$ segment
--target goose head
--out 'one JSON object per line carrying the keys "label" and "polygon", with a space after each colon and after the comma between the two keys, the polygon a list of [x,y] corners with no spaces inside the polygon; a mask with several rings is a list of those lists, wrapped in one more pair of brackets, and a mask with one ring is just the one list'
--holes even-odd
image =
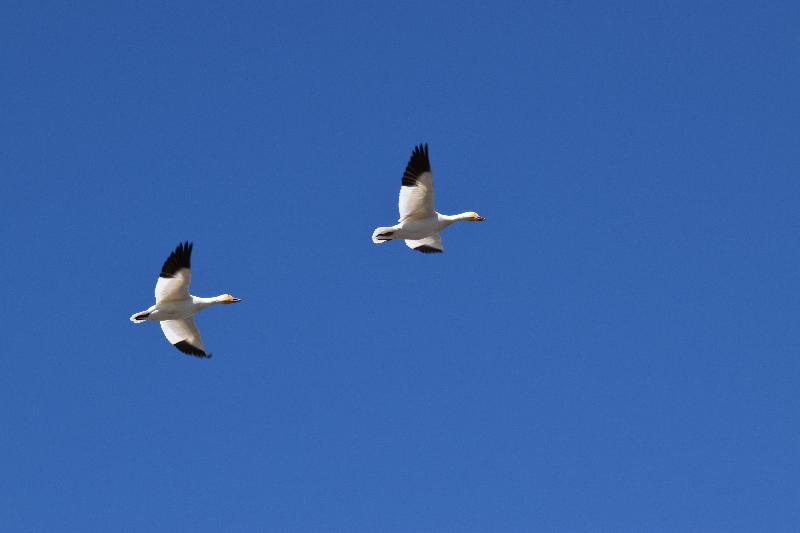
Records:
{"label": "goose head", "polygon": [[241,301],[241,299],[233,296],[229,294],[224,294],[218,297],[218,302],[222,304],[231,304],[236,303]]}
{"label": "goose head", "polygon": [[474,221],[485,221],[485,218],[479,215],[478,213],[474,212],[470,212],[466,213],[468,217],[467,220]]}

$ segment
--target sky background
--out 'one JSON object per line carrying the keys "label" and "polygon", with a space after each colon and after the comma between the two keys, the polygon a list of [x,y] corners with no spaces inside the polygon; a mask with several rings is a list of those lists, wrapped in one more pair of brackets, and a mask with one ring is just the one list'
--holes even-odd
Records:
{"label": "sky background", "polygon": [[[0,282],[5,302],[0,308],[0,525],[7,532],[315,531],[380,532],[562,531],[579,532],[784,532],[800,530],[800,315],[799,240],[800,3],[794,2],[169,2],[5,2],[0,6],[0,179]],[[127,317],[153,304],[153,287],[162,262],[180,240],[193,240],[193,294],[233,293],[243,303],[206,310],[197,319],[212,360],[189,358],[168,345],[156,324],[133,325]],[[455,225],[444,233],[445,254],[419,255],[397,242],[376,246],[369,239],[374,228],[395,223],[401,174],[415,143],[428,141],[440,212],[479,211],[487,222]]]}

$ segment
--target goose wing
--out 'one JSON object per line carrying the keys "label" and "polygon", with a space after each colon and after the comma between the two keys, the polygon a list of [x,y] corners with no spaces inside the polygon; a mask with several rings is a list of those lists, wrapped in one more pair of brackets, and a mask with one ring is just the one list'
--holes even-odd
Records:
{"label": "goose wing", "polygon": [[420,240],[405,240],[406,245],[414,250],[424,253],[441,253],[444,251],[440,233],[435,234]]}
{"label": "goose wing", "polygon": [[434,216],[434,189],[427,144],[420,144],[414,148],[404,173],[398,202],[400,217],[400,222],[408,218],[425,218]]}
{"label": "goose wing", "polygon": [[168,320],[160,322],[161,327],[168,341],[176,347],[180,351],[187,354],[203,358],[208,358],[212,354],[207,354],[198,330],[196,324],[194,316],[188,318],[179,320]]}
{"label": "goose wing", "polygon": [[191,280],[191,256],[193,244],[188,242],[180,243],[163,264],[155,289],[155,298],[157,303],[174,300],[181,300],[189,298],[189,287]]}

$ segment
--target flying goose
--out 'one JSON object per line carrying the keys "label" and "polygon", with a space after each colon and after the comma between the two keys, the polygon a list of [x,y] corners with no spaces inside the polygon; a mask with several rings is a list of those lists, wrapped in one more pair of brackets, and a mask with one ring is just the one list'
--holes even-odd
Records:
{"label": "flying goose", "polygon": [[399,200],[399,223],[391,227],[379,227],[374,230],[372,237],[374,243],[379,244],[389,240],[405,240],[406,245],[414,250],[424,253],[439,253],[444,252],[440,232],[451,224],[458,221],[485,221],[484,217],[474,212],[466,212],[455,215],[443,215],[434,210],[434,190],[427,144],[420,144],[414,148],[402,178]]}
{"label": "flying goose", "polygon": [[189,287],[191,280],[191,255],[193,243],[185,242],[178,245],[163,264],[155,289],[156,304],[144,311],[136,313],[130,317],[131,322],[138,323],[146,321],[158,321],[168,341],[183,353],[203,358],[212,357],[206,351],[195,322],[194,314],[207,307],[217,304],[231,304],[241,301],[229,294],[206,298],[189,295]]}

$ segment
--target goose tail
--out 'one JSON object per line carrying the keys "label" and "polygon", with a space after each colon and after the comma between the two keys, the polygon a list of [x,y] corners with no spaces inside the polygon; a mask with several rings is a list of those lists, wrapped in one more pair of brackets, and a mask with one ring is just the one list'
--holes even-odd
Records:
{"label": "goose tail", "polygon": [[130,317],[130,320],[134,323],[140,323],[145,322],[150,313],[146,312],[140,312],[136,313]]}
{"label": "goose tail", "polygon": [[373,231],[372,239],[373,243],[380,244],[384,242],[393,238],[392,236],[395,232],[395,228],[391,227],[378,227]]}

